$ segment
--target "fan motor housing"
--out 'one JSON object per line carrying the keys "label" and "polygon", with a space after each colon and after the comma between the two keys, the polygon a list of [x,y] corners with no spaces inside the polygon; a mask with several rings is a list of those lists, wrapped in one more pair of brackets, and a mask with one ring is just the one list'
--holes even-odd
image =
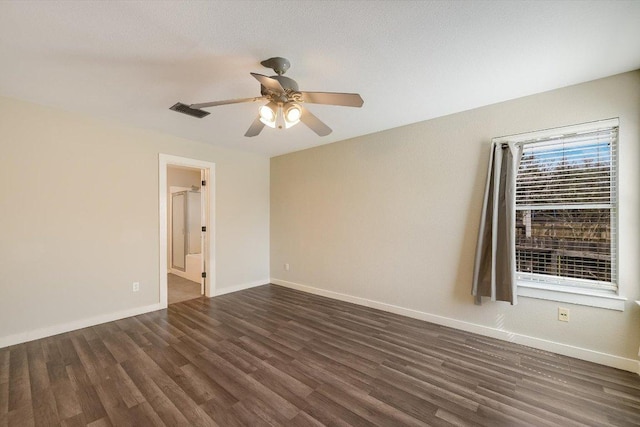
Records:
{"label": "fan motor housing", "polygon": [[[277,80],[285,91],[292,91],[296,92],[300,90],[296,81],[290,78],[280,75],[271,76],[272,79]],[[261,84],[261,94],[264,96],[269,96],[271,92],[262,85]]]}
{"label": "fan motor housing", "polygon": [[261,62],[261,66],[262,65],[267,68],[272,68],[276,74],[281,75],[285,73],[289,69],[291,64],[286,58],[280,57],[273,57],[268,59]]}

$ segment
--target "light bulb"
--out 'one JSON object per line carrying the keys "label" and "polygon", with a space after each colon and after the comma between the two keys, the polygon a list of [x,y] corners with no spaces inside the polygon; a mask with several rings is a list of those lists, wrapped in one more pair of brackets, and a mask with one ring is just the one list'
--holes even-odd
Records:
{"label": "light bulb", "polygon": [[293,126],[299,122],[301,117],[302,111],[299,105],[291,103],[286,105],[284,112],[285,124],[286,128]]}
{"label": "light bulb", "polygon": [[266,125],[275,129],[276,113],[268,104],[260,107],[259,111],[260,121]]}
{"label": "light bulb", "polygon": [[296,122],[300,120],[301,115],[301,111],[300,107],[294,104],[286,110],[286,117],[287,121],[292,122]]}

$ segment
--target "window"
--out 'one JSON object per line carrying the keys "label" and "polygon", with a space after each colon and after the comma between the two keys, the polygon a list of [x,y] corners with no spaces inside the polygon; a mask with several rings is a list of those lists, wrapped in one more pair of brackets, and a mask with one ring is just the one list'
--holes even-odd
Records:
{"label": "window", "polygon": [[[618,119],[604,121],[499,139],[522,143],[522,155],[516,180],[516,197],[515,254],[519,295],[577,303],[581,303],[577,295],[618,299],[617,270],[617,163]],[[614,308],[620,305],[610,301],[604,304],[589,302],[585,304]]]}

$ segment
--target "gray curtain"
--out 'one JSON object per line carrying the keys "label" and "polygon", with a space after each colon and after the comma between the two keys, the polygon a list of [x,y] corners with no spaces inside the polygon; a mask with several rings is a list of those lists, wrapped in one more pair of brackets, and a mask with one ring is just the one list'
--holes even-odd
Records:
{"label": "gray curtain", "polygon": [[521,145],[514,143],[494,143],[490,157],[488,173],[475,260],[472,293],[475,297],[475,304],[481,304],[481,297],[490,297],[492,301],[508,301],[514,306],[517,302],[517,293],[515,251],[515,193],[516,177],[522,153]]}

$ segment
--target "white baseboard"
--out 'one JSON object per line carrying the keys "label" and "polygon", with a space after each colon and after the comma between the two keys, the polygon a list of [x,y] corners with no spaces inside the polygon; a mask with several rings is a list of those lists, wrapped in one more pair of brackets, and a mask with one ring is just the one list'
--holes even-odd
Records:
{"label": "white baseboard", "polygon": [[[180,277],[188,280],[195,281],[185,272],[187,271],[183,271],[175,269],[169,269],[169,273]],[[198,281],[197,279],[196,282]]]}
{"label": "white baseboard", "polygon": [[168,274],[173,274],[186,279],[186,273],[180,270],[168,268]]}
{"label": "white baseboard", "polygon": [[[43,338],[104,323],[142,314],[163,309],[160,303],[101,315],[43,328],[11,335],[4,337],[0,337],[0,348],[2,348]],[[269,279],[262,280],[224,288],[216,291],[215,296],[218,296],[247,289],[258,286],[264,285],[269,283]]]}
{"label": "white baseboard", "polygon": [[638,360],[630,359],[534,337],[519,334],[499,329],[415,310],[363,298],[340,293],[279,279],[272,278],[271,283],[293,289],[334,299],[381,310],[457,329],[523,345],[579,359],[604,365],[640,374],[640,364]]}
{"label": "white baseboard", "polygon": [[113,313],[110,313],[56,325],[11,335],[4,337],[0,337],[0,348],[31,341],[38,339],[56,335],[67,332],[93,326],[104,323],[163,309],[160,304],[153,304],[148,306],[138,307]]}
{"label": "white baseboard", "polygon": [[270,279],[264,279],[258,281],[226,287],[221,289],[215,289],[214,293],[214,297],[223,295],[255,287],[265,285],[270,283]]}

